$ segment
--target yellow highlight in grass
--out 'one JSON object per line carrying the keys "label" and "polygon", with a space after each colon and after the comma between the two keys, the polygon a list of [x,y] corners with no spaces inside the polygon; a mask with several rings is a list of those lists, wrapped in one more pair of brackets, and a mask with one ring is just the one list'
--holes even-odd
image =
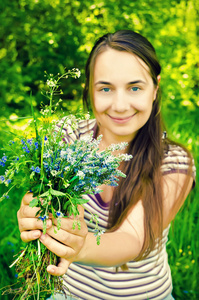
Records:
{"label": "yellow highlight in grass", "polygon": [[54,119],[54,117],[40,117],[42,118],[37,118],[44,124],[50,124]]}

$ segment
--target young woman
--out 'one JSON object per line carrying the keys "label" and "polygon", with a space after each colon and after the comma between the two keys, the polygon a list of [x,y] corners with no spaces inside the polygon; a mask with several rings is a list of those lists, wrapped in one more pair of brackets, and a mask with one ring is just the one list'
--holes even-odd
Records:
{"label": "young woman", "polygon": [[[81,122],[74,137],[78,138],[93,131],[93,136],[103,135],[100,150],[104,149],[112,143],[128,142],[127,152],[133,155],[133,159],[120,166],[128,177],[120,180],[118,187],[102,186],[103,192],[94,196],[88,195],[89,202],[84,206],[99,216],[100,226],[107,231],[102,235],[100,245],[96,245],[96,239],[92,230],[92,224],[89,224],[90,216],[86,209],[80,212],[81,230],[72,230],[73,219],[62,219],[62,228],[55,235],[51,220],[48,220],[48,228],[46,236],[42,234],[42,222],[35,218],[36,209],[28,206],[32,196],[28,194],[24,197],[18,215],[19,225],[22,240],[27,242],[34,239],[39,238],[44,245],[61,258],[58,266],[48,266],[48,272],[56,276],[62,275],[67,271],[64,281],[74,298],[90,300],[114,300],[119,299],[134,300],[155,299],[153,300],[172,299],[172,282],[170,270],[167,259],[166,247],[169,225],[184,202],[194,183],[194,166],[190,154],[182,147],[168,140],[163,132],[160,110],[160,91],[159,87],[161,67],[158,62],[154,48],[147,39],[132,31],[124,30],[112,34],[108,34],[99,39],[92,50],[86,66],[86,81],[84,93],[84,101],[86,106],[92,108],[95,118],[87,123]],[[64,296],[57,295],[55,299],[64,299]]]}

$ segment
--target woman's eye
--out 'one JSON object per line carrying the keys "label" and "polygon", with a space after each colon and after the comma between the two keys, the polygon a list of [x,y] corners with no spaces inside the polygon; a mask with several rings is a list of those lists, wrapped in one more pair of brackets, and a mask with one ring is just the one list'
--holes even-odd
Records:
{"label": "woman's eye", "polygon": [[138,87],[133,87],[132,86],[131,91],[135,92],[141,89]]}
{"label": "woman's eye", "polygon": [[106,87],[107,88],[102,88],[101,91],[105,92],[109,92],[110,90],[110,88]]}

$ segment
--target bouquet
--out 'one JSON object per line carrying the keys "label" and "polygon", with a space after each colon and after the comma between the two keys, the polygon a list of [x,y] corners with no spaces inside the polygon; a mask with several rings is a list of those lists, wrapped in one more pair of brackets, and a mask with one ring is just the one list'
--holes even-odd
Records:
{"label": "bouquet", "polygon": [[[82,226],[78,220],[78,206],[87,202],[83,196],[87,194],[95,194],[100,192],[99,187],[104,184],[116,186],[120,176],[126,177],[118,168],[121,162],[131,159],[131,156],[127,154],[113,155],[113,151],[124,149],[128,145],[124,143],[113,145],[103,151],[99,152],[99,146],[102,136],[94,139],[92,133],[81,138],[74,138],[74,134],[81,122],[89,122],[89,115],[87,114],[76,116],[73,115],[63,116],[60,121],[57,117],[57,108],[60,100],[54,104],[54,96],[61,93],[59,81],[70,76],[77,78],[81,75],[79,69],[73,69],[66,72],[62,75],[53,76],[49,74],[46,84],[48,89],[44,94],[49,100],[49,104],[42,108],[38,117],[35,116],[34,109],[32,107],[32,122],[30,125],[31,133],[23,137],[18,136],[11,140],[5,148],[3,156],[0,160],[0,166],[5,169],[3,175],[1,169],[0,183],[6,185],[7,191],[1,196],[0,202],[9,197],[9,193],[11,189],[22,187],[27,191],[33,193],[33,199],[30,203],[30,207],[40,207],[36,216],[43,221],[43,233],[46,234],[46,222],[49,217],[57,220],[57,230],[61,229],[61,222],[62,218],[67,218],[73,215],[74,219],[73,228]],[[38,240],[29,243],[21,252],[11,266],[15,266],[18,277],[16,282],[17,287],[7,289],[4,293],[13,293],[19,299],[28,299],[33,296],[36,299],[46,299],[47,296],[59,292],[65,293],[61,277],[52,276],[45,270],[50,263],[56,265],[59,259],[55,254],[51,252]],[[103,232],[98,227],[98,215],[92,215],[90,222],[95,222],[95,230],[96,242],[100,244],[100,237]]]}

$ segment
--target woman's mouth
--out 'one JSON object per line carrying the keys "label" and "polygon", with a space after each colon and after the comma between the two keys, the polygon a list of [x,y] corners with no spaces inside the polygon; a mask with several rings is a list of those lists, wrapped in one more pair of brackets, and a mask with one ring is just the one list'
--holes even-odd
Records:
{"label": "woman's mouth", "polygon": [[126,123],[132,119],[135,115],[136,113],[132,115],[127,117],[115,117],[108,115],[112,121],[114,121],[116,123],[122,124]]}

